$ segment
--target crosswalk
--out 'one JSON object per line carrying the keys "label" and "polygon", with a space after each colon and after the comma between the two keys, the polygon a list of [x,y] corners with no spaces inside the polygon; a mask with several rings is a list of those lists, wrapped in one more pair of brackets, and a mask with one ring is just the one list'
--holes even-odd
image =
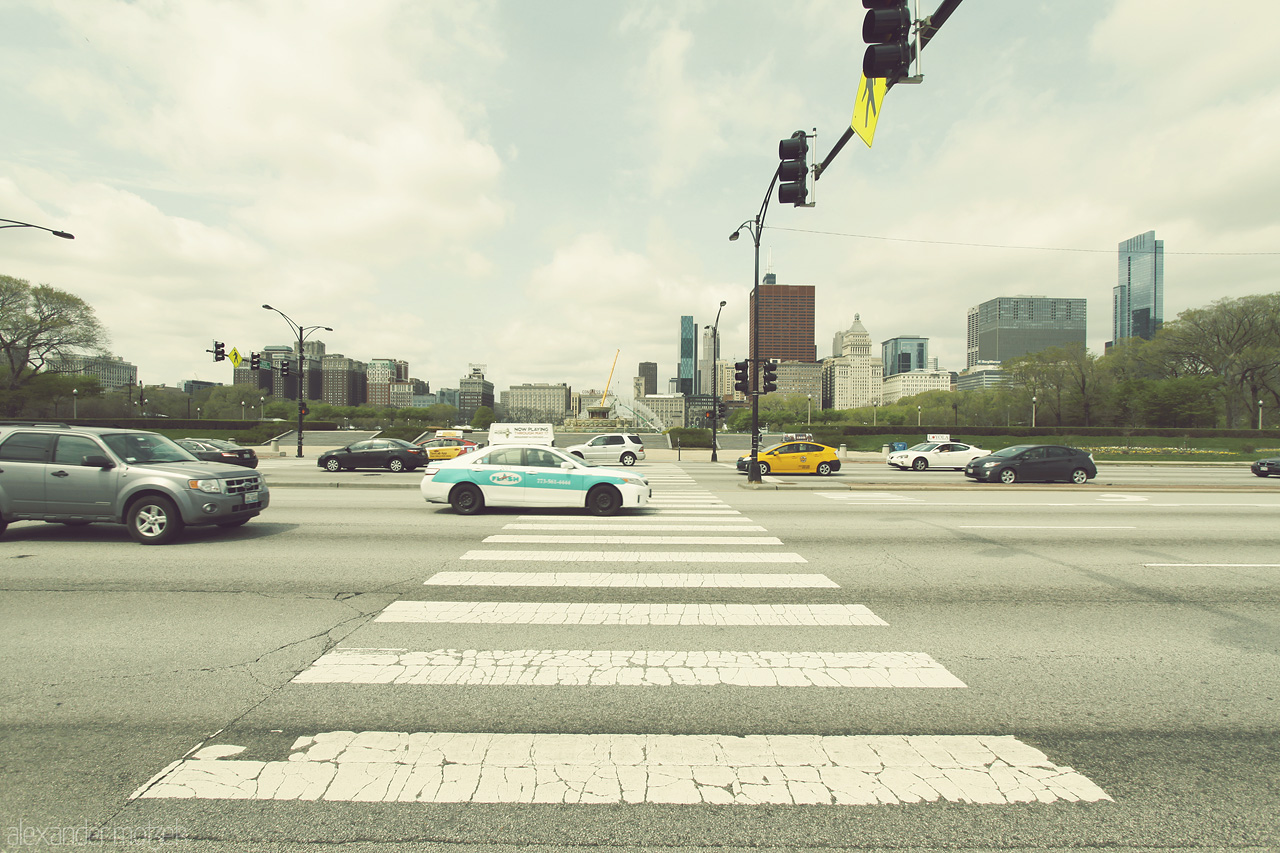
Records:
{"label": "crosswalk", "polygon": [[[423,578],[423,598],[403,598],[388,604],[365,630],[394,647],[346,645],[327,651],[293,679],[291,690],[321,689],[325,685],[378,685],[416,691],[465,686],[478,689],[514,687],[688,689],[921,690],[964,691],[965,683],[924,651],[664,648],[524,648],[528,625],[581,629],[628,625],[627,637],[689,637],[687,630],[721,629],[709,635],[751,637],[753,628],[791,629],[802,639],[807,628],[847,628],[850,646],[888,624],[865,604],[798,600],[840,588],[827,574],[791,570],[806,558],[699,484],[677,464],[646,466],[656,496],[643,514],[587,521],[556,515],[518,516],[462,554],[457,565]],[[1086,777],[1010,735],[915,735],[680,734],[640,731],[610,733],[361,731],[304,733],[285,750],[257,751],[244,744],[204,743],[166,767],[133,794],[137,798],[449,803],[781,804],[842,806],[934,802],[992,804],[1100,801],[1110,797]],[[491,648],[433,648],[421,625],[480,625],[502,642]],[[681,563],[685,571],[570,570],[563,564],[580,563]],[[663,594],[658,602],[575,600],[602,591]],[[750,601],[679,601],[693,591]],[[745,562],[779,565],[779,570],[730,571]],[[715,564],[715,571],[696,571],[697,564]],[[785,593],[787,601],[760,600]]]}

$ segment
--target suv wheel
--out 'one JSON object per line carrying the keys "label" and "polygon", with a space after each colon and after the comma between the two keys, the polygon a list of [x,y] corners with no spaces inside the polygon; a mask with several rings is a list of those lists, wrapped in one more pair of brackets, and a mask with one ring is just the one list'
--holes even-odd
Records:
{"label": "suv wheel", "polygon": [[127,524],[131,537],[140,544],[159,545],[170,543],[182,533],[185,525],[173,502],[167,498],[160,496],[147,496],[133,503],[128,513]]}
{"label": "suv wheel", "polygon": [[624,452],[620,459],[622,465],[627,466],[633,466],[636,462],[636,455],[630,452]]}

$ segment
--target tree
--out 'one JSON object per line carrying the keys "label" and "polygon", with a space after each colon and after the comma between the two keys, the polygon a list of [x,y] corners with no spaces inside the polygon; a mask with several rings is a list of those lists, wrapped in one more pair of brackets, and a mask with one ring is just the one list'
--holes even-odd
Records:
{"label": "tree", "polygon": [[475,429],[487,430],[494,421],[494,412],[490,407],[484,406],[480,406],[475,412],[470,425]]}
{"label": "tree", "polygon": [[84,352],[101,353],[106,349],[107,337],[92,308],[79,297],[47,285],[32,286],[29,282],[0,274],[0,407],[9,415],[22,411],[25,399],[22,390],[39,371],[58,373],[58,363],[62,357]]}

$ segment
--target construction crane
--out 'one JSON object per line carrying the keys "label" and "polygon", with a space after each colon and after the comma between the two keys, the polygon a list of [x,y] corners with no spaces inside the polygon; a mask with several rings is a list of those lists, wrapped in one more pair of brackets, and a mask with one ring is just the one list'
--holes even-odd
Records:
{"label": "construction crane", "polygon": [[621,349],[615,350],[615,356],[604,391],[601,398],[600,405],[602,407],[606,405],[606,401],[611,383],[613,373],[616,367],[616,362]]}

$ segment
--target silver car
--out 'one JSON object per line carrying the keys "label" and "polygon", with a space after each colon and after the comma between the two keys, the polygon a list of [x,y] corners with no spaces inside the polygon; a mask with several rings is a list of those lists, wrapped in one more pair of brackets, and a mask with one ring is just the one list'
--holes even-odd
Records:
{"label": "silver car", "polygon": [[39,520],[79,526],[95,522],[125,523],[133,539],[144,544],[166,544],[175,540],[188,525],[215,525],[228,528],[242,525],[260,513],[269,503],[268,489],[260,474],[245,467],[202,461],[166,437],[152,432],[109,428],[70,427],[64,424],[0,424],[0,534],[14,521]]}
{"label": "silver car", "polygon": [[565,448],[566,452],[594,463],[619,464],[630,466],[645,459],[644,447],[640,436],[634,434],[614,433],[595,436],[587,442]]}

